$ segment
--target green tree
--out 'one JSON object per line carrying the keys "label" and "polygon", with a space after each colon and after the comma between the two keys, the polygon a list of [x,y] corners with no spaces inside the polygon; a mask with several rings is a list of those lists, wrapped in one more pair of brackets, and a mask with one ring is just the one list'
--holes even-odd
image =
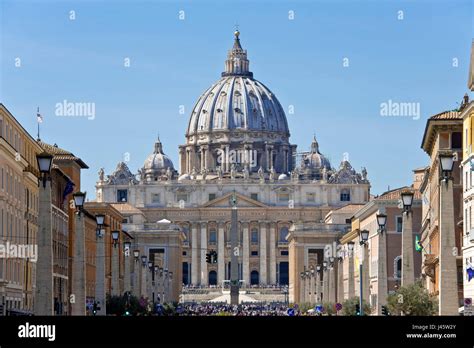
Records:
{"label": "green tree", "polygon": [[122,316],[124,315],[127,310],[131,315],[142,315],[147,313],[146,305],[142,306],[139,299],[136,296],[123,294],[123,296],[112,296],[108,295],[106,301],[107,304],[106,309],[107,315],[111,315]]}
{"label": "green tree", "polygon": [[437,302],[435,298],[429,294],[427,290],[423,286],[421,282],[417,282],[407,286],[401,287],[394,293],[389,295],[387,299],[387,305],[389,312],[393,315],[420,316],[429,316],[437,314]]}
{"label": "green tree", "polygon": [[[351,298],[346,300],[342,305],[342,315],[347,316],[355,316],[356,314],[356,306],[358,306],[360,302],[358,301],[360,301],[359,297],[353,297]],[[371,312],[371,308],[369,303],[367,303],[364,299],[363,304],[363,308],[364,316],[368,316]]]}

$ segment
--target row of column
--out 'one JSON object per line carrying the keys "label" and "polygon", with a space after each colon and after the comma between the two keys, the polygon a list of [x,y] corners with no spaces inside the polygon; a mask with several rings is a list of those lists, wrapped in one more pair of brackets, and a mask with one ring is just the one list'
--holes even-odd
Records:
{"label": "row of column", "polygon": [[[268,260],[270,265],[276,265],[276,225],[272,223],[260,222],[259,227],[259,280],[261,284],[276,284],[276,267],[270,267],[268,272]],[[208,285],[208,265],[206,262],[206,253],[210,250],[207,239],[207,223],[202,222],[199,227],[197,223],[192,225],[191,230],[191,282],[195,285]],[[249,222],[242,223],[242,244],[238,254],[242,259],[242,278],[246,284],[250,284],[250,250]],[[225,223],[218,223],[217,251],[218,255],[217,270],[217,278],[219,286],[225,279],[225,253],[226,249],[225,242]],[[270,248],[267,251],[267,233],[269,233],[269,244]]]}

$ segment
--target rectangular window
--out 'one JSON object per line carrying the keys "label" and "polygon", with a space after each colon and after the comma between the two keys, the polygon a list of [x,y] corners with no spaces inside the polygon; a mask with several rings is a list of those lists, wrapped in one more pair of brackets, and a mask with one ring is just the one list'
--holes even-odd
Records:
{"label": "rectangular window", "polygon": [[256,201],[258,201],[258,193],[251,193],[251,199],[252,199]]}
{"label": "rectangular window", "polygon": [[345,189],[346,190],[342,190],[340,194],[340,201],[350,201],[350,191]]}
{"label": "rectangular window", "polygon": [[217,242],[217,232],[215,230],[211,230],[209,234],[209,244],[216,244]]}
{"label": "rectangular window", "polygon": [[187,202],[188,198],[188,194],[186,193],[177,193],[177,201],[180,202],[180,201]]}
{"label": "rectangular window", "polygon": [[278,201],[281,202],[288,202],[290,198],[290,197],[289,193],[279,193],[278,196]]}
{"label": "rectangular window", "polygon": [[307,193],[306,196],[306,201],[309,202],[315,202],[315,193]]}
{"label": "rectangular window", "polygon": [[451,135],[451,148],[454,149],[458,149],[462,148],[462,133],[460,132],[453,132]]}
{"label": "rectangular window", "polygon": [[289,252],[286,250],[282,250],[281,252],[281,256],[288,256]]}
{"label": "rectangular window", "polygon": [[117,202],[127,202],[128,198],[128,190],[117,190]]}
{"label": "rectangular window", "polygon": [[401,233],[402,231],[403,220],[402,216],[397,216],[396,219],[396,231]]}
{"label": "rectangular window", "polygon": [[215,199],[216,198],[216,194],[214,193],[210,193],[208,196],[208,201],[211,201]]}
{"label": "rectangular window", "polygon": [[151,199],[152,203],[160,203],[160,194],[158,193],[153,193]]}
{"label": "rectangular window", "polygon": [[251,250],[251,256],[258,256],[258,251],[253,250],[252,252]]}
{"label": "rectangular window", "polygon": [[258,244],[259,239],[258,236],[258,231],[256,230],[252,230],[251,235],[251,243],[254,244]]}

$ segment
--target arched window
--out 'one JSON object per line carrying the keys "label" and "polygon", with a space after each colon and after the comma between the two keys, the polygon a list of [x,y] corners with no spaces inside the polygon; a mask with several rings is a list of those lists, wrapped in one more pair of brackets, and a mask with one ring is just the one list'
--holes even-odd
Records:
{"label": "arched window", "polygon": [[288,233],[288,227],[283,227],[280,229],[279,238],[279,242],[287,242],[286,239],[286,237]]}
{"label": "arched window", "polygon": [[259,285],[259,272],[255,270],[253,270],[250,275],[250,285]]}
{"label": "arched window", "polygon": [[209,285],[217,285],[217,272],[213,270],[209,272],[209,276],[208,281]]}

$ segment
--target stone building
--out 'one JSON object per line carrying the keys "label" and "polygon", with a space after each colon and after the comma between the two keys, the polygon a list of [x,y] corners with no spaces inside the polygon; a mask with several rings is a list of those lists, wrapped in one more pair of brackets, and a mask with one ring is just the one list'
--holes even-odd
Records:
{"label": "stone building", "polygon": [[[423,254],[422,273],[425,285],[431,294],[436,295],[439,301],[439,315],[457,315],[459,306],[463,303],[462,267],[463,261],[461,257],[463,229],[462,192],[463,188],[461,172],[463,119],[458,111],[446,111],[430,117],[427,121],[422,143],[422,148],[429,157],[429,164],[420,187],[423,203],[422,211],[421,244],[424,250]],[[439,154],[449,154],[454,156],[454,165],[449,184],[443,178],[440,168]],[[446,187],[451,187],[443,198],[440,193],[445,192]]]}
{"label": "stone building", "polygon": [[[41,148],[4,105],[0,103],[0,244],[5,248],[9,245],[35,245],[38,228],[38,178],[39,173],[37,165],[36,154],[42,152]],[[3,254],[0,258],[0,316],[16,311],[32,312],[34,299],[36,266],[35,261],[27,257],[7,257]]]}
{"label": "stone building", "polygon": [[[296,145],[290,143],[290,134],[284,110],[275,95],[250,72],[247,51],[242,48],[238,30],[234,35],[234,45],[228,53],[224,71],[220,79],[205,91],[198,99],[191,113],[185,136],[186,143],[179,147],[179,172],[164,151],[162,141],[156,140],[152,152],[137,172],[132,172],[125,163],[119,163],[114,171],[107,176],[101,169],[96,187],[97,202],[125,204],[127,213],[124,229],[133,232],[135,238],[155,227],[156,222],[165,218],[180,227],[185,236],[181,270],[183,283],[206,286],[220,284],[229,279],[230,259],[230,196],[236,191],[239,220],[239,273],[244,285],[262,285],[289,284],[289,255],[287,235],[293,222],[324,224],[325,216],[331,211],[349,204],[360,204],[369,201],[370,184],[364,168],[360,174],[344,159],[336,169],[322,153],[315,137],[312,141],[309,151],[297,152]],[[206,263],[206,253],[211,250],[217,251],[219,261],[215,264]]]}

